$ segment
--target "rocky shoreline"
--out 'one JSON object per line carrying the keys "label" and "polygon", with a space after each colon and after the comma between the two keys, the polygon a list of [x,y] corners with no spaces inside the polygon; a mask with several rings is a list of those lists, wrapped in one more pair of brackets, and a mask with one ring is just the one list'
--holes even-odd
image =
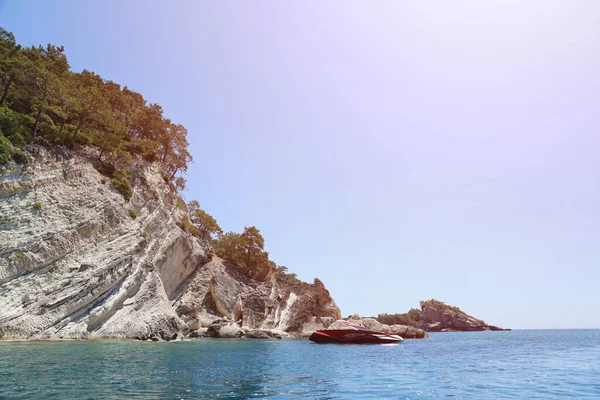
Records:
{"label": "rocky shoreline", "polygon": [[[305,339],[312,334],[315,330],[306,330],[302,332],[291,333],[279,330],[261,329],[253,329],[243,325],[238,321],[233,321],[226,319],[219,319],[207,327],[200,328],[192,332],[188,337],[195,338],[230,338],[273,339]],[[427,333],[421,329],[409,326],[399,325],[390,325],[382,324],[372,318],[349,319],[347,321],[359,326],[372,330],[398,335],[406,339],[420,339],[428,337]],[[338,320],[328,324],[321,321],[319,322],[325,326],[319,329],[348,329],[348,326]]]}

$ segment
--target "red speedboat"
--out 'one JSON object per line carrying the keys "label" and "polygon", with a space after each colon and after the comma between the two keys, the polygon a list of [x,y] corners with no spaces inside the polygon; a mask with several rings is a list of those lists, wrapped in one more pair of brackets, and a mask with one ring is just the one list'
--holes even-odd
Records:
{"label": "red speedboat", "polygon": [[349,327],[346,329],[317,330],[310,336],[309,340],[318,343],[333,343],[366,344],[389,344],[398,343],[403,341],[402,337],[382,332],[374,331],[355,325],[345,321],[340,321]]}

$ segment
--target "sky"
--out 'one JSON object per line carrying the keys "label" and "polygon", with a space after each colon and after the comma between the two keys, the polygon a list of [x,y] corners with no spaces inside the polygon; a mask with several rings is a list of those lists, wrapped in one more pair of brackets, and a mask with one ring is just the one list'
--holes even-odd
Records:
{"label": "sky", "polygon": [[188,169],[186,200],[197,199],[225,230],[241,232],[246,225],[260,228],[271,258],[306,280],[322,279],[345,316],[403,312],[432,297],[458,307],[490,324],[517,329],[552,328],[600,328],[600,1],[463,1],[447,2],[365,1],[235,2],[130,0],[126,1],[82,1],[0,0],[0,26],[14,33],[18,42],[25,46],[51,43],[64,46],[73,71],[88,69],[143,94],[148,101],[161,104],[168,118],[187,127],[194,164]]}

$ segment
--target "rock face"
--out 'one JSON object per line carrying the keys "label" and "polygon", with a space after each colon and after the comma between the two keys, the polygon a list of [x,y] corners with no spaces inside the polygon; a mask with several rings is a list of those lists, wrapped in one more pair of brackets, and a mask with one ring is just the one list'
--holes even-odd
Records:
{"label": "rock face", "polygon": [[168,340],[195,332],[195,336],[204,336],[206,328],[224,317],[243,322],[238,332],[233,326],[218,332],[220,336],[233,337],[249,332],[256,336],[266,336],[256,332],[267,329],[301,337],[305,326],[319,325],[321,329],[340,316],[339,310],[322,283],[289,285],[278,282],[272,277],[266,282],[258,282],[244,276],[218,258],[209,259],[206,248],[193,237],[181,230],[176,224],[186,212],[176,206],[178,196],[163,180],[159,164],[136,162],[130,171],[134,189],[132,198],[128,203],[93,166],[84,150],[72,155],[64,149],[51,150],[32,145],[28,150],[31,156],[28,167],[0,171],[0,338],[38,339],[103,337]]}
{"label": "rock face", "polygon": [[[382,332],[390,334],[398,335],[405,339],[420,339],[428,337],[424,330],[410,326],[400,325],[391,325],[383,324],[372,318],[361,318],[356,315],[348,319],[347,321],[371,330]],[[340,321],[336,321],[330,325],[327,329],[348,329],[348,326],[344,324]]]}
{"label": "rock face", "polygon": [[303,283],[283,284],[275,280],[274,275],[266,282],[256,281],[239,272],[236,267],[214,256],[212,260],[194,272],[182,286],[182,292],[173,303],[178,315],[188,322],[188,329],[193,330],[197,327],[208,327],[224,318],[237,322],[247,330],[271,330],[279,334],[291,333],[295,337],[309,336],[315,329],[323,329],[341,316],[340,312],[327,290],[318,279],[312,284]]}
{"label": "rock face", "polygon": [[504,329],[487,324],[483,321],[468,315],[456,307],[450,306],[438,300],[433,299],[421,302],[421,312],[419,328],[429,332],[452,331],[498,331]]}

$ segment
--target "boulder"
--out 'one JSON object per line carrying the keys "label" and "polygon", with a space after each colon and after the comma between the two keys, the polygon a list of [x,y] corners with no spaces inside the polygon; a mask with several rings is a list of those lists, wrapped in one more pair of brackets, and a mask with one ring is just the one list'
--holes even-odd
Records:
{"label": "boulder", "polygon": [[193,331],[198,330],[201,326],[199,319],[195,318],[193,319],[191,319],[186,322],[188,327],[189,331]]}
{"label": "boulder", "polygon": [[220,329],[223,325],[218,323],[216,323],[206,328],[204,335],[205,337],[214,338],[218,338]]}
{"label": "boulder", "polygon": [[254,330],[249,330],[242,336],[246,338],[259,339],[282,339],[282,335],[276,332],[270,330],[266,330],[252,329]]}
{"label": "boulder", "polygon": [[208,327],[214,323],[215,321],[219,319],[217,316],[212,315],[205,313],[203,314],[198,314],[196,318],[199,322],[201,327]]}
{"label": "boulder", "polygon": [[419,329],[422,329],[428,332],[438,332],[445,328],[442,322],[432,322],[430,323],[422,323],[418,325]]}
{"label": "boulder", "polygon": [[362,321],[362,325],[366,328],[370,330],[388,333],[390,333],[390,329],[389,325],[383,324],[378,322],[376,319],[372,318],[363,318]]}
{"label": "boulder", "polygon": [[303,324],[302,331],[296,334],[296,337],[307,338],[317,330],[322,330],[326,329],[337,321],[331,317],[313,317]]}
{"label": "boulder", "polygon": [[347,326],[344,322],[344,320],[337,320],[329,325],[326,329],[329,330],[334,330],[349,329],[348,324]]}
{"label": "boulder", "polygon": [[223,338],[238,338],[242,336],[244,332],[242,330],[238,324],[234,323],[227,323],[220,328],[218,332],[218,337]]}
{"label": "boulder", "polygon": [[405,325],[401,325],[395,324],[396,325],[391,325],[389,326],[390,330],[389,333],[397,335],[403,337],[407,336],[409,329],[409,327]]}
{"label": "boulder", "polygon": [[399,335],[407,339],[418,339],[427,338],[428,336],[426,332],[424,330],[410,326],[406,326],[406,331],[400,334]]}
{"label": "boulder", "polygon": [[206,334],[208,328],[199,328],[199,329],[192,331],[189,335],[190,338],[200,338],[207,337]]}
{"label": "boulder", "polygon": [[241,284],[231,276],[225,273],[219,273],[212,278],[210,288],[210,293],[217,310],[221,315],[229,318],[235,321],[239,320],[242,315],[242,305],[240,296],[241,292]]}

